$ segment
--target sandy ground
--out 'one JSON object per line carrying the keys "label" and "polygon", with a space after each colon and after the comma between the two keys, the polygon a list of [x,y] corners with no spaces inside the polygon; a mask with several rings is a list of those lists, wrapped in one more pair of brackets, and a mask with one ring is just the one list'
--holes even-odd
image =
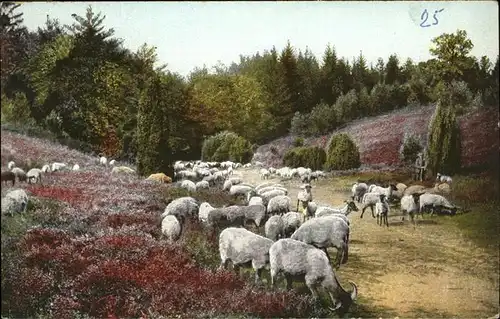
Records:
{"label": "sandy ground", "polygon": [[[350,288],[346,281],[351,280],[358,284],[359,294],[358,307],[363,307],[364,311],[378,317],[390,316],[432,318],[439,317],[452,318],[487,318],[499,312],[499,296],[498,257],[481,249],[460,234],[459,230],[437,224],[434,218],[448,218],[425,216],[423,221],[414,229],[408,221],[402,222],[399,210],[393,209],[389,217],[390,228],[379,227],[368,209],[360,220],[360,212],[354,212],[349,215],[351,222],[351,234],[348,263],[342,266],[337,272],[344,287]],[[313,192],[314,200],[321,204],[341,206],[350,194],[348,190],[353,183],[341,185],[333,179],[323,179],[313,183]],[[245,181],[256,185],[262,182],[257,170],[249,169],[236,171]],[[280,181],[277,177],[268,180],[279,182],[287,187],[290,196],[295,202],[300,183],[297,179],[289,181]]]}

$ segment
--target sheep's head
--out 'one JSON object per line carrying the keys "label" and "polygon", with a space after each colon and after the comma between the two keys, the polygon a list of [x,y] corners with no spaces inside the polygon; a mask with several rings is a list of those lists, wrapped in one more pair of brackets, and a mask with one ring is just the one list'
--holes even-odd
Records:
{"label": "sheep's head", "polygon": [[392,191],[397,191],[397,189],[396,185],[392,184],[389,184],[389,188],[390,187]]}
{"label": "sheep's head", "polygon": [[380,194],[379,197],[381,202],[385,202],[384,201],[386,197],[386,195],[384,194]]}
{"label": "sheep's head", "polygon": [[418,193],[414,193],[410,196],[412,196],[415,203],[418,204],[419,202],[420,197],[423,193],[424,195],[424,192],[416,192]]}

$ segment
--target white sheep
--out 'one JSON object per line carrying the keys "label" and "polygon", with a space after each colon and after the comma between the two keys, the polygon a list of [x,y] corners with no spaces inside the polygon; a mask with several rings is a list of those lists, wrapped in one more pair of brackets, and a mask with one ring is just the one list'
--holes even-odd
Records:
{"label": "white sheep", "polygon": [[279,187],[283,188],[284,186],[275,182],[265,182],[260,184],[255,187],[255,190],[258,191],[263,188],[268,187]]}
{"label": "white sheep", "polygon": [[7,166],[9,171],[10,170],[12,170],[15,166],[16,168],[16,165],[14,161],[10,161]]}
{"label": "white sheep", "polygon": [[270,239],[274,241],[278,240],[278,238],[283,238],[284,236],[284,232],[283,221],[280,215],[274,215],[270,217],[269,218],[265,224],[265,236]]}
{"label": "white sheep", "polygon": [[349,225],[344,220],[333,215],[316,218],[311,219],[303,223],[291,236],[292,239],[298,240],[324,250],[329,260],[330,258],[327,251],[327,247],[335,247],[337,250],[336,266],[337,268],[348,261],[348,249],[349,231],[350,233]]}
{"label": "white sheep", "polygon": [[279,214],[281,215],[291,211],[292,207],[292,201],[290,197],[285,195],[277,195],[279,196],[272,197],[269,201],[267,205],[267,213],[270,215]]}
{"label": "white sheep", "polygon": [[397,191],[397,189],[395,185],[391,184],[389,186],[384,188],[385,187],[377,186],[373,187],[368,191],[371,193],[376,193],[385,195],[388,200],[391,198],[392,194],[393,191]]}
{"label": "white sheep", "polygon": [[384,194],[380,194],[379,197],[380,197],[380,201],[375,204],[375,213],[377,220],[377,224],[381,226],[383,226],[383,222],[388,228],[389,226],[388,219],[389,209],[389,205],[387,201],[387,199]]}
{"label": "white sheep", "polygon": [[256,191],[257,195],[260,195],[267,192],[274,190],[280,190],[284,192],[286,195],[288,192],[288,191],[285,187],[279,186],[266,186],[268,187],[264,187]]}
{"label": "white sheep", "polygon": [[28,183],[42,183],[42,170],[37,168],[32,168],[26,173]]}
{"label": "white sheep", "polygon": [[433,194],[426,193],[419,196],[420,213],[422,214],[426,210],[431,210],[431,217],[436,211],[440,212],[444,209],[450,211],[451,214],[456,214],[458,207],[450,203],[446,198],[442,196],[437,194]]}
{"label": "white sheep", "polygon": [[284,191],[279,189],[275,189],[261,194],[259,195],[263,200],[264,205],[267,206],[270,200],[274,197],[282,195],[287,195],[287,192]]}
{"label": "white sheep", "polygon": [[198,190],[205,189],[205,190],[209,189],[209,182],[207,181],[200,181],[195,184],[195,189]]}
{"label": "white sheep", "polygon": [[2,214],[6,214],[11,215],[18,213],[25,212],[27,208],[29,200],[27,193],[22,189],[10,190],[1,201],[1,210]]}
{"label": "white sheep", "polygon": [[163,236],[167,237],[167,239],[171,242],[178,240],[182,232],[183,225],[184,219],[182,216],[179,216],[179,220],[176,216],[172,215],[168,215],[163,218],[161,225],[161,231]]}
{"label": "white sheep", "polygon": [[208,219],[208,215],[210,211],[216,209],[207,202],[204,202],[200,204],[198,212],[198,218],[201,222],[206,223]]}
{"label": "white sheep", "polygon": [[344,201],[345,205],[339,208],[335,208],[326,206],[318,206],[314,212],[314,216],[316,217],[320,217],[337,214],[341,214],[346,216],[350,214],[351,211],[358,211],[358,209],[354,201],[350,200],[348,200]]}
{"label": "white sheep", "polygon": [[223,190],[228,192],[233,185],[237,185],[242,183],[242,179],[240,178],[230,178],[225,181],[223,185]]}
{"label": "white sheep", "polygon": [[375,193],[369,192],[364,195],[361,203],[362,205],[362,212],[359,218],[363,218],[363,215],[366,209],[366,208],[370,207],[373,219],[374,218],[375,218],[374,212],[374,208],[376,204],[376,203],[380,201],[380,193]]}
{"label": "white sheep", "polygon": [[107,158],[103,156],[102,155],[99,159],[99,164],[104,165],[108,164],[107,163]]}
{"label": "white sheep", "polygon": [[183,180],[180,185],[180,187],[189,191],[190,192],[195,192],[196,190],[196,184],[190,180]]}
{"label": "white sheep", "polygon": [[112,166],[114,166],[116,164],[116,160],[112,159],[114,160],[109,161],[109,165]]}
{"label": "white sheep", "polygon": [[161,216],[163,218],[168,215],[173,215],[178,217],[183,216],[186,220],[186,218],[195,216],[199,209],[199,206],[194,198],[190,197],[180,197],[170,202],[166,207],[164,211]]}
{"label": "white sheep", "polygon": [[15,168],[12,168],[11,172],[14,173],[17,178],[19,182],[23,182],[27,181],[27,176],[26,172],[22,169],[18,167],[13,167]]}
{"label": "white sheep", "polygon": [[350,282],[353,289],[350,294],[341,286],[326,254],[319,249],[312,246],[296,240],[287,238],[278,241],[271,245],[269,249],[269,257],[271,281],[271,286],[275,286],[278,274],[283,273],[286,279],[286,283],[287,289],[292,289],[292,279],[297,278],[297,274],[301,274],[300,278],[304,278],[306,285],[310,290],[315,299],[319,298],[317,287],[322,286],[328,293],[334,306],[329,310],[336,311],[342,317],[349,309],[354,300],[357,298],[357,287],[355,283]]}
{"label": "white sheep", "polygon": [[244,195],[242,196],[247,196],[248,193],[254,194],[254,188],[250,186],[244,185],[232,185],[229,191],[230,195],[237,196]]}
{"label": "white sheep", "polygon": [[268,169],[263,168],[261,169],[259,174],[260,174],[261,179],[268,179],[270,177],[270,173]]}
{"label": "white sheep", "polygon": [[302,214],[301,214],[297,212],[289,212],[285,214],[281,216],[281,217],[283,224],[283,234],[285,237],[289,237],[301,226],[302,222]]}
{"label": "white sheep", "polygon": [[424,193],[414,193],[410,195],[404,195],[401,199],[400,204],[400,208],[403,214],[402,220],[404,221],[404,215],[409,214],[412,222],[415,227],[415,221],[414,216],[418,214],[420,211],[420,203],[419,205],[420,196]]}
{"label": "white sheep", "polygon": [[43,166],[41,170],[43,171],[41,172],[47,173],[51,172],[51,168],[50,165],[46,164],[47,165],[43,165]]}
{"label": "white sheep", "polygon": [[262,198],[258,196],[252,196],[248,201],[248,206],[255,205],[264,205],[263,202]]}
{"label": "white sheep", "polygon": [[439,174],[441,173],[437,173],[436,182],[447,183],[448,183],[450,186],[452,182],[452,178],[450,176]]}
{"label": "white sheep", "polygon": [[72,168],[73,171],[77,171],[80,170],[80,166],[78,164],[74,164],[74,166]]}
{"label": "white sheep", "polygon": [[135,173],[135,170],[126,166],[116,166],[112,168],[111,173],[114,174],[120,173],[133,174]]}
{"label": "white sheep", "polygon": [[355,183],[352,188],[352,199],[360,203],[364,195],[368,190],[368,185],[365,183]]}
{"label": "white sheep", "polygon": [[63,169],[64,167],[65,169],[67,165],[65,163],[54,162],[51,166],[51,170],[49,171],[54,172],[59,171]]}
{"label": "white sheep", "polygon": [[221,268],[226,268],[230,260],[232,262],[234,270],[239,274],[239,268],[250,263],[255,272],[255,283],[259,283],[262,270],[269,262],[269,250],[274,241],[256,234],[243,228],[235,228],[231,227],[223,230],[219,236],[219,251],[221,259]]}

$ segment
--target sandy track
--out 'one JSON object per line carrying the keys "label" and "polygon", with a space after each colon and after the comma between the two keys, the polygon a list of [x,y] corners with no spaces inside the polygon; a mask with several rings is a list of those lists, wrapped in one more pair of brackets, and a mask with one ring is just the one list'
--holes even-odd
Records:
{"label": "sandy track", "polygon": [[[407,222],[402,224],[399,210],[394,209],[389,217],[390,229],[378,226],[369,211],[365,212],[363,219],[359,218],[360,212],[355,212],[349,215],[351,222],[351,237],[349,262],[341,267],[338,272],[342,283],[348,287],[347,280],[352,280],[358,284],[360,297],[359,304],[368,304],[364,308],[374,316],[433,317],[485,318],[499,312],[498,256],[492,256],[461,235],[458,230],[441,225],[427,216],[415,229]],[[316,202],[340,207],[349,194],[349,185],[335,185],[330,178],[314,183],[313,195]],[[262,182],[257,170],[238,170],[236,174],[241,175],[246,182],[257,184]],[[293,201],[295,202],[300,183],[296,180],[284,181],[274,178],[269,180],[279,182],[286,186]]]}

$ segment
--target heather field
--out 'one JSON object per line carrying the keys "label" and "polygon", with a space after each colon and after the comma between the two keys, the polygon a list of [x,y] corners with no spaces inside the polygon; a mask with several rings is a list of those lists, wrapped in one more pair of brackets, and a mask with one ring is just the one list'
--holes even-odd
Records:
{"label": "heather field", "polygon": [[[426,105],[428,106],[409,107],[371,118],[365,118],[351,122],[346,126],[327,135],[305,139],[305,145],[318,146],[326,149],[330,138],[333,134],[346,133],[351,136],[359,148],[362,167],[378,168],[383,167],[389,168],[402,165],[398,152],[405,134],[411,133],[419,137],[422,145],[426,145],[429,122],[434,111],[436,105]],[[461,131],[462,155],[462,163],[463,167],[477,166],[494,161],[498,162],[499,137],[497,128],[498,112],[492,109],[486,109],[473,112],[459,117],[459,123]],[[271,166],[280,167],[282,158],[286,151],[292,147],[295,136],[288,135],[258,148],[253,159]]]}

